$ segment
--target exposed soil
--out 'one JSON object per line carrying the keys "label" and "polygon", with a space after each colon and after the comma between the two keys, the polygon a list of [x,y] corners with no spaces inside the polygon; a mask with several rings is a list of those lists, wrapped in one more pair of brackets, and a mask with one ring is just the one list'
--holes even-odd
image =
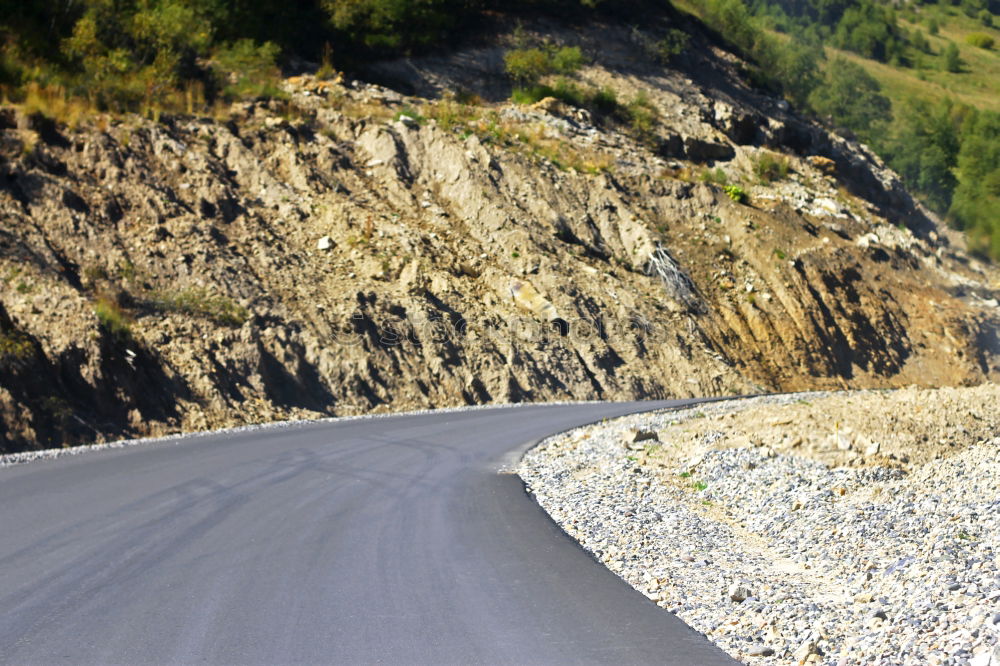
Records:
{"label": "exposed soil", "polygon": [[895,391],[864,391],[805,398],[789,405],[747,405],[752,407],[686,421],[660,432],[661,439],[669,444],[665,452],[676,451],[680,457],[694,457],[711,448],[765,446],[775,452],[810,458],[831,467],[848,466],[853,467],[870,466],[895,467],[907,470],[944,458],[1000,436],[1000,384],[985,384],[977,387],[930,389],[908,388]]}
{"label": "exposed soil", "polygon": [[[643,90],[659,115],[651,136],[639,137],[628,125],[549,101],[528,108],[498,101],[509,87],[501,69],[504,42],[450,56],[385,64],[381,74],[414,95],[356,81],[287,80],[290,101],[239,103],[222,117],[94,118],[73,129],[10,108],[0,112],[0,448],[9,451],[302,417],[478,403],[565,399],[632,399],[786,390],[975,384],[1000,376],[997,270],[966,254],[961,238],[940,225],[871,153],[787,112],[778,101],[746,88],[736,58],[699,37],[686,58],[670,67],[652,66],[632,31],[611,25],[570,32],[539,23],[537,35],[581,45],[594,60],[579,75],[579,85],[610,86],[624,102]],[[784,180],[761,185],[750,171],[763,150],[787,155],[792,171]],[[721,168],[750,195],[742,204],[699,177],[705,167]],[[486,101],[467,107],[442,105],[435,97],[460,88],[480,93]],[[654,256],[671,269],[666,281],[647,272]]]}

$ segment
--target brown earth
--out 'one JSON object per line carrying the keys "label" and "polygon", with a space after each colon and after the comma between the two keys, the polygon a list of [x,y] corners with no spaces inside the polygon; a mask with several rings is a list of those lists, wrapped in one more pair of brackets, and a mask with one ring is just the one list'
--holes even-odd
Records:
{"label": "brown earth", "polygon": [[[242,102],[221,117],[94,118],[73,129],[10,107],[0,116],[0,452],[305,416],[506,401],[649,398],[785,390],[975,384],[1000,375],[996,270],[968,255],[959,236],[943,228],[869,151],[800,119],[741,82],[739,61],[703,36],[671,67],[651,66],[640,34],[613,25],[570,32],[538,23],[538,36],[581,45],[594,61],[578,75],[579,86],[611,86],[623,102],[644,90],[658,117],[650,132],[551,101],[525,108],[507,103],[501,56],[510,38],[450,56],[385,64],[371,74],[413,94],[357,81],[342,84],[301,76],[286,81],[290,101]],[[776,183],[758,184],[751,165],[764,150],[788,156],[792,172]],[[722,169],[750,195],[743,204],[698,177],[706,165]],[[653,259],[665,278],[648,273]]]}

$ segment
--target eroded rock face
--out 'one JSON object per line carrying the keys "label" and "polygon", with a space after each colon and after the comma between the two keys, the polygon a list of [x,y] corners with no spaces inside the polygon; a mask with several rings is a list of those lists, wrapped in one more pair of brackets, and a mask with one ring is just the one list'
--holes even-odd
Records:
{"label": "eroded rock face", "polygon": [[[23,343],[16,355],[0,344],[0,447],[9,450],[305,416],[503,401],[688,396],[847,386],[893,386],[911,383],[960,384],[997,376],[996,273],[969,257],[867,152],[786,115],[776,120],[726,92],[697,86],[681,74],[661,71],[644,88],[661,111],[657,141],[636,142],[622,129],[559,106],[472,108],[460,123],[392,119],[398,109],[427,101],[355,81],[346,86],[299,77],[289,83],[294,114],[267,102],[236,105],[227,121],[172,118],[159,123],[130,118],[76,131],[21,123],[15,110],[4,110],[0,134],[0,330]],[[790,154],[791,177],[770,185],[753,185],[748,174],[759,143]],[[699,183],[691,146],[746,187],[750,204],[735,203],[715,185]],[[582,75],[629,91],[636,81],[594,66]],[[650,270],[649,259],[660,249],[670,271]],[[814,153],[794,154],[781,132],[808,146]]]}

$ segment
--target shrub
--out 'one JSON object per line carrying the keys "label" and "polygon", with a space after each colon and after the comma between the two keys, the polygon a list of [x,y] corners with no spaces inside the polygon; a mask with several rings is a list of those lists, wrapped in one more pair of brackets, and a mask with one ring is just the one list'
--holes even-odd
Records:
{"label": "shrub", "polygon": [[669,62],[684,52],[692,36],[681,30],[674,28],[670,28],[665,36],[656,43],[656,52],[659,60],[665,63]]}
{"label": "shrub", "polygon": [[106,296],[99,296],[94,305],[94,312],[101,327],[114,337],[121,339],[127,339],[131,337],[131,322],[129,317],[117,302]]}
{"label": "shrub", "polygon": [[588,94],[577,84],[565,77],[559,77],[551,90],[551,96],[577,107],[586,106],[588,101]]}
{"label": "shrub", "polygon": [[965,39],[966,43],[972,46],[988,50],[993,48],[995,41],[993,37],[984,33],[969,33]]}
{"label": "shrub", "polygon": [[509,51],[504,55],[505,69],[506,73],[518,84],[528,87],[536,83],[544,76],[550,73],[551,69],[548,56],[545,51],[538,48],[530,48],[528,49],[518,49]]}
{"label": "shrub", "polygon": [[717,167],[714,169],[704,169],[700,175],[700,180],[705,183],[710,183],[720,185],[726,185],[728,182],[728,177],[725,171],[721,167]]}
{"label": "shrub", "polygon": [[993,27],[994,21],[993,14],[987,9],[983,9],[978,13],[978,18],[983,25],[987,27]]}
{"label": "shrub", "polygon": [[594,93],[591,98],[591,103],[595,110],[603,114],[611,114],[615,112],[619,106],[616,93],[612,88],[605,86]]}
{"label": "shrub", "polygon": [[223,88],[225,95],[235,98],[256,97],[283,97],[278,85],[280,72],[275,63],[279,50],[275,44],[268,42],[259,45],[248,39],[242,39],[216,51],[214,58],[217,67],[230,83]]}
{"label": "shrub", "polygon": [[514,82],[523,88],[528,88],[537,84],[542,78],[551,74],[562,74],[567,75],[575,72],[582,66],[583,56],[579,47],[563,47],[547,46],[543,48],[533,48],[517,49],[509,51],[504,55],[505,70]]}
{"label": "shrub", "polygon": [[634,136],[640,140],[647,141],[651,139],[658,114],[657,110],[645,91],[640,91],[625,108],[625,113]]}
{"label": "shrub", "polygon": [[954,73],[959,73],[962,69],[963,61],[961,60],[958,48],[953,42],[950,42],[943,53],[943,67],[947,72]]}
{"label": "shrub", "polygon": [[790,169],[788,158],[784,156],[780,156],[770,152],[762,152],[755,157],[752,164],[753,172],[762,183],[767,183],[786,178]]}
{"label": "shrub", "polygon": [[550,58],[551,67],[556,72],[564,74],[571,74],[579,70],[583,63],[583,56],[579,47],[574,46],[572,47],[566,46],[557,49],[552,52]]}
{"label": "shrub", "polygon": [[745,203],[748,199],[748,195],[742,187],[738,185],[727,185],[723,187],[723,189],[730,199],[738,203]]}

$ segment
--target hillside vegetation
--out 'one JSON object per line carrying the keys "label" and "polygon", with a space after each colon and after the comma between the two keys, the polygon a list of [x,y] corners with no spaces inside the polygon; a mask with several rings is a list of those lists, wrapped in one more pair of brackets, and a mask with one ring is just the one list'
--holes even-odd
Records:
{"label": "hillside vegetation", "polygon": [[994,27],[996,7],[983,0],[963,0],[959,6],[946,2],[940,5],[903,4],[899,8],[866,0],[788,2],[781,0],[760,0],[747,4],[739,0],[684,0],[683,4],[761,66],[750,75],[784,93],[802,111],[815,114],[838,129],[857,136],[879,153],[932,208],[968,234],[972,251],[1000,258],[1000,117],[997,92],[1000,59],[994,50],[1000,34]]}
{"label": "hillside vegetation", "polygon": [[[378,58],[457,46],[464,36],[491,28],[497,20],[549,13],[584,23],[610,14],[640,24],[645,14],[670,12],[666,1],[522,0],[502,4],[502,14],[482,0],[316,0],[297,4],[294,11],[273,0],[248,5],[217,0],[87,0],[71,3],[28,3],[0,1],[0,33],[4,44],[0,62],[0,84],[8,97],[75,122],[90,109],[134,110],[154,115],[164,110],[188,113],[249,97],[281,97],[278,67],[301,61],[316,63],[321,75],[333,75],[335,67],[359,67]],[[1000,34],[994,24],[997,7],[984,0],[891,6],[867,0],[754,0],[679,0],[679,6],[697,14],[756,64],[747,74],[754,83],[784,94],[801,111],[814,114],[870,144],[932,208],[968,234],[972,251],[1000,258],[1000,94],[1000,58],[995,50]],[[688,36],[677,28],[657,46],[664,64],[684,50]],[[535,87],[535,93],[515,99],[534,101],[552,91]],[[585,100],[565,89],[560,97],[579,103]]]}

